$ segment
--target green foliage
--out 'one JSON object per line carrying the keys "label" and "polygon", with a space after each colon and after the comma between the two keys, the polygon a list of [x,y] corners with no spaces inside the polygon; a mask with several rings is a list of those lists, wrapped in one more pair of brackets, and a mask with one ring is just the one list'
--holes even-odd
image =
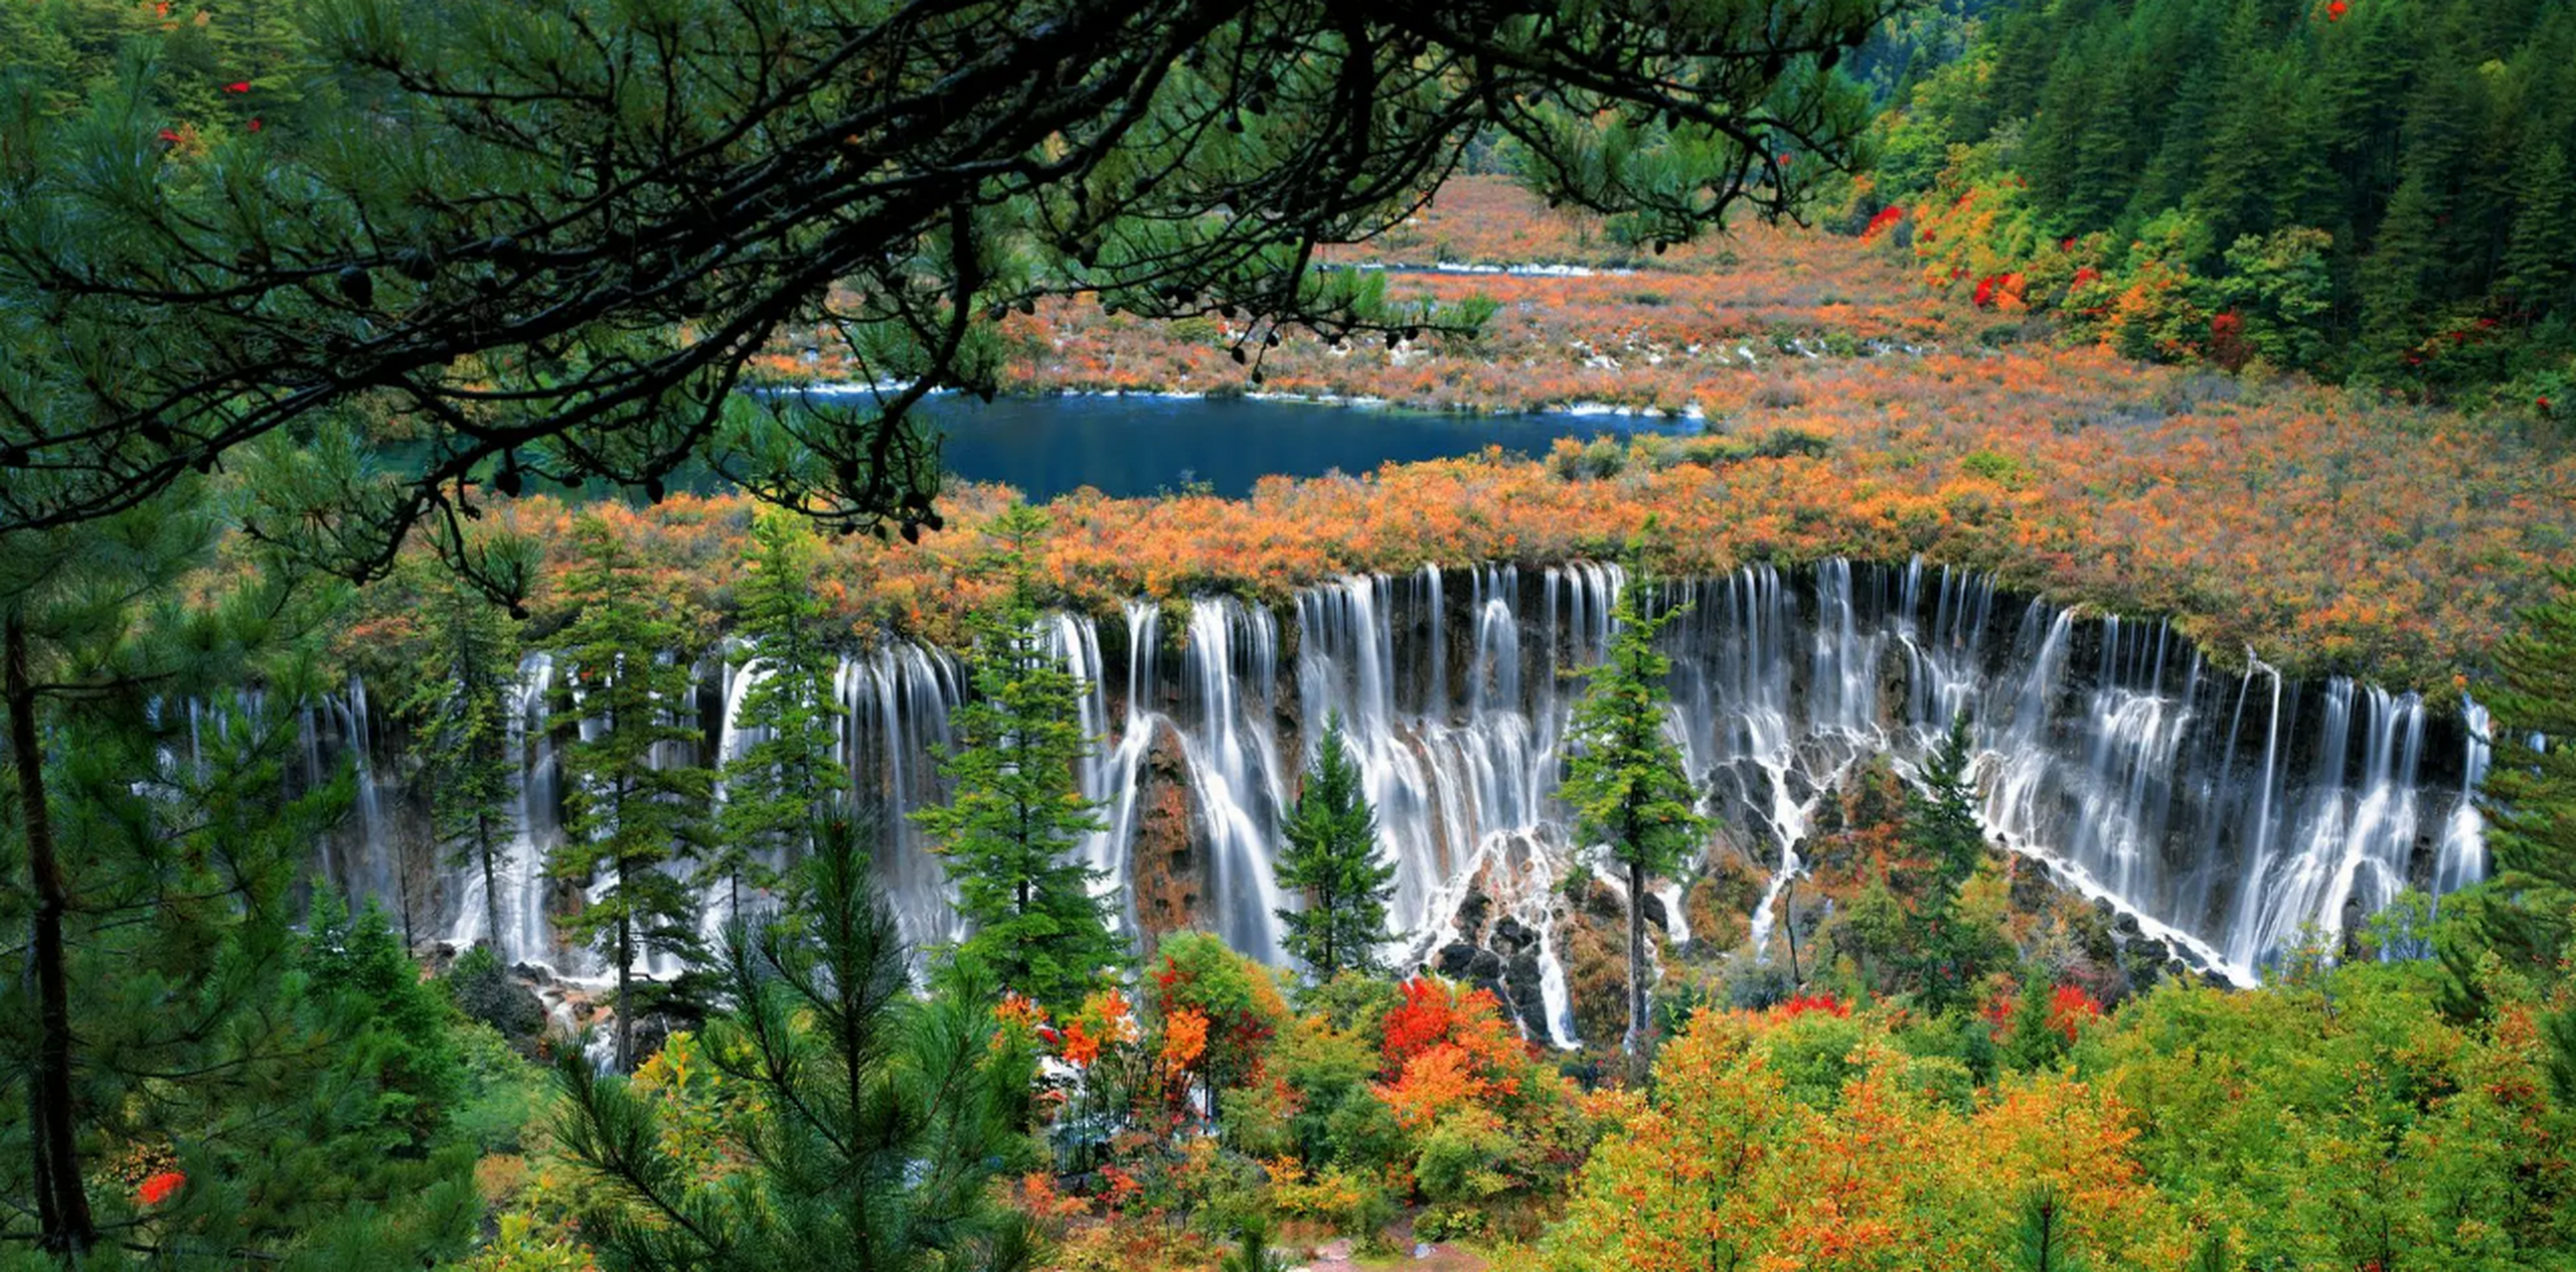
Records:
{"label": "green foliage", "polygon": [[748,645],[750,657],[739,674],[756,678],[740,692],[736,727],[757,738],[725,763],[715,842],[700,864],[696,881],[701,888],[722,881],[732,918],[741,918],[743,889],[771,887],[778,879],[776,866],[805,851],[813,829],[829,815],[849,783],[834,759],[838,703],[832,697],[836,658],[826,628],[827,605],[818,592],[821,547],[804,518],[771,510],[755,518],[745,575],[737,586],[734,634]]}
{"label": "green foliage", "polygon": [[393,1156],[417,1156],[426,1149],[458,1092],[463,1077],[449,1035],[455,1019],[450,1003],[420,977],[379,906],[371,898],[353,918],[336,895],[326,890],[316,898],[295,965],[305,978],[312,1006],[331,1020],[331,1033],[344,1040],[339,1062],[368,1086],[343,1133],[364,1136],[375,1149]]}
{"label": "green foliage", "polygon": [[[1027,1220],[997,1203],[994,1177],[1036,1160],[1024,1121],[1034,1062],[1026,1038],[996,1027],[992,987],[961,968],[951,990],[926,1000],[914,996],[897,925],[874,891],[855,834],[844,822],[826,827],[795,881],[807,904],[754,930],[730,928],[723,966],[729,1008],[710,1023],[702,1044],[656,1067],[654,1088],[599,1074],[573,1049],[556,1069],[566,1100],[553,1131],[568,1159],[602,1187],[590,1196],[582,1225],[610,1269],[972,1269],[1001,1272],[1029,1266],[1034,1252]],[[711,1105],[676,1098],[696,1082],[721,1082],[729,1095]]]}
{"label": "green foliage", "polygon": [[2082,1272],[2091,1265],[2076,1252],[2077,1243],[2067,1224],[2064,1203],[2053,1187],[2044,1183],[2025,1198],[2010,1249],[2013,1272]]}
{"label": "green foliage", "polygon": [[944,858],[971,933],[954,954],[958,962],[983,968],[1002,985],[1052,1009],[1072,1007],[1103,968],[1121,961],[1122,949],[1109,930],[1105,901],[1093,894],[1100,874],[1073,856],[1082,836],[1105,829],[1096,804],[1080,796],[1075,768],[1097,745],[1080,727],[1081,684],[1054,659],[1045,643],[1031,577],[1033,545],[1048,523],[1044,514],[1018,503],[993,522],[994,566],[1009,574],[1013,588],[1004,604],[971,620],[977,639],[972,676],[974,696],[951,715],[956,745],[943,757],[941,770],[954,789],[949,803],[912,814]]}
{"label": "green foliage", "polygon": [[510,744],[519,651],[518,635],[506,613],[462,578],[431,561],[416,558],[406,566],[406,582],[419,597],[424,639],[409,671],[412,688],[396,704],[396,716],[410,727],[414,751],[420,758],[418,780],[431,810],[433,829],[449,865],[474,867],[482,884],[486,940],[497,943],[502,936],[500,864],[510,836],[508,804],[516,792],[516,762]]}
{"label": "green foliage", "polygon": [[694,679],[681,653],[694,643],[680,608],[627,539],[593,513],[575,524],[580,557],[564,577],[563,589],[580,609],[558,641],[572,674],[561,690],[562,716],[596,723],[563,751],[568,816],[564,836],[547,865],[551,874],[579,885],[600,884],[567,929],[609,961],[617,980],[616,1065],[623,1072],[633,1068],[636,1002],[632,982],[636,964],[650,953],[694,954],[697,950],[696,899],[666,864],[700,851],[713,775],[704,767],[665,760],[671,748],[695,748],[701,740],[691,708]]}
{"label": "green foliage", "polygon": [[517,981],[487,945],[478,944],[459,955],[449,968],[443,981],[451,1001],[466,1018],[486,1025],[502,1037],[522,1044],[531,1043],[547,1024],[543,1005],[531,991]]}
{"label": "green foliage", "polygon": [[2266,6],[2230,0],[2149,0],[2136,4],[2013,4],[1991,15],[1966,55],[1900,94],[1877,128],[1886,158],[1858,214],[1894,203],[1923,213],[1890,238],[1948,277],[2028,277],[2031,308],[2054,309],[2133,356],[2261,364],[2491,397],[2530,375],[2568,367],[2576,347],[2560,317],[2576,299],[2576,182],[2567,157],[2576,111],[2576,8],[2547,2],[2497,8],[2467,0]]}
{"label": "green foliage", "polygon": [[1305,963],[1316,982],[1330,982],[1347,969],[1371,976],[1385,970],[1377,948],[1387,938],[1386,902],[1392,895],[1396,864],[1379,858],[1373,812],[1367,801],[1358,764],[1348,753],[1338,714],[1329,718],[1316,757],[1281,828],[1288,844],[1275,863],[1279,885],[1304,894],[1304,907],[1277,911],[1286,929],[1281,940],[1288,953]]}
{"label": "green foliage", "polygon": [[1609,858],[1624,869],[1627,887],[1630,1022],[1625,1047],[1634,1055],[1644,1050],[1651,1024],[1647,999],[1643,904],[1648,879],[1680,870],[1699,849],[1710,825],[1694,808],[1695,793],[1679,747],[1666,731],[1670,659],[1653,648],[1657,633],[1687,609],[1677,606],[1649,616],[1644,607],[1655,586],[1641,575],[1625,582],[1612,606],[1613,636],[1603,664],[1591,671],[1568,726],[1569,753],[1559,795],[1576,813],[1576,832],[1584,841],[1605,843]]}
{"label": "green foliage", "polygon": [[[2512,977],[2528,978],[2543,992],[2570,988],[2569,959],[2576,954],[2576,573],[2560,576],[2557,594],[2522,615],[2522,626],[2500,643],[2494,656],[2502,678],[2485,695],[2491,712],[2494,762],[2480,798],[2495,875],[2460,906],[2475,940],[2437,939],[2457,994],[2478,1012],[2496,1006],[2479,960],[2490,953]],[[2561,1098],[2576,1100],[2576,1006],[2562,999],[2539,1021],[2554,1051],[2552,1071]]]}

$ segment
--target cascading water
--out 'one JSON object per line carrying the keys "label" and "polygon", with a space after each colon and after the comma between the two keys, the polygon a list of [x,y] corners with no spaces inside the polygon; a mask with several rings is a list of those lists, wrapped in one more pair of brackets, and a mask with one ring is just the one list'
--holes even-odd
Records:
{"label": "cascading water", "polygon": [[[2164,623],[2114,619],[2003,597],[1989,577],[1917,563],[1895,570],[1830,561],[1800,574],[1754,565],[1725,576],[1660,585],[1653,604],[1688,606],[1662,638],[1674,662],[1672,730],[1729,841],[1771,877],[1749,929],[1760,952],[1818,798],[1874,753],[1911,774],[1954,717],[1965,717],[1978,750],[1987,830],[2208,968],[2247,981],[2309,926],[2327,941],[2410,883],[2443,894],[2484,876],[2482,829],[2468,798],[2486,765],[2485,714],[2471,704],[2461,722],[2433,719],[2420,699],[2339,680],[2303,687],[2256,660],[2245,673],[2218,667]],[[1397,867],[1388,949],[1409,963],[1466,936],[1460,908],[1474,892],[1530,935],[1500,979],[1534,1029],[1570,1043],[1573,1024],[1555,951],[1572,851],[1556,789],[1577,671],[1602,657],[1622,576],[1614,567],[1580,564],[1540,569],[1492,565],[1348,579],[1303,590],[1282,610],[1229,598],[1133,603],[1106,632],[1078,614],[1048,619],[1049,646],[1090,686],[1080,716],[1101,747],[1078,776],[1108,825],[1080,847],[1129,929],[1171,926],[1138,912],[1147,856],[1161,873],[1195,862],[1193,918],[1259,958],[1280,960],[1278,909],[1290,905],[1271,872],[1282,817],[1330,716],[1341,719],[1378,817],[1380,848]],[[882,809],[876,865],[909,936],[928,944],[962,936],[941,862],[904,813],[944,797],[935,759],[966,684],[951,654],[889,638],[840,667],[841,754],[863,803]],[[524,774],[499,945],[507,958],[558,963],[541,866],[560,798],[544,704],[551,663],[539,655],[526,666],[515,734]],[[709,752],[725,746],[747,673],[713,674]],[[479,880],[468,870],[447,888],[459,940],[481,936]],[[1688,933],[1677,880],[1655,889],[1674,939]]]}

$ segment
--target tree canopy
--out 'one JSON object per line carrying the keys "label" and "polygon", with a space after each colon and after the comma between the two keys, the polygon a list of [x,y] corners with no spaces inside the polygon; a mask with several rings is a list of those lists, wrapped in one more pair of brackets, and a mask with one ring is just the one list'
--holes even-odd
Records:
{"label": "tree canopy", "polygon": [[[249,470],[263,498],[249,526],[353,576],[380,574],[415,526],[506,597],[526,583],[467,550],[478,490],[603,479],[653,493],[694,463],[842,529],[934,526],[935,462],[906,412],[932,390],[993,388],[999,318],[1045,294],[1095,293],[1103,305],[1151,317],[1229,315],[1255,369],[1267,335],[1292,323],[1340,333],[1454,326],[1472,315],[1385,304],[1372,276],[1314,267],[1318,243],[1364,239],[1403,221],[1482,135],[1508,138],[1529,181],[1555,199],[1618,215],[1636,241],[1686,240],[1741,207],[1790,212],[1806,182],[1852,159],[1867,103],[1831,66],[1890,8],[1889,1],[1342,5],[1300,0],[986,0],[653,0],[649,2],[324,0],[309,7],[299,48],[330,67],[271,115],[170,128],[151,66],[97,81],[76,113],[59,93],[13,92],[0,119],[0,340],[28,355],[0,370],[0,520],[32,529],[79,524],[134,505],[193,469]],[[775,341],[846,339],[879,391],[856,411],[763,411],[740,395],[746,360]],[[409,444],[396,457],[356,445],[398,418]]]}

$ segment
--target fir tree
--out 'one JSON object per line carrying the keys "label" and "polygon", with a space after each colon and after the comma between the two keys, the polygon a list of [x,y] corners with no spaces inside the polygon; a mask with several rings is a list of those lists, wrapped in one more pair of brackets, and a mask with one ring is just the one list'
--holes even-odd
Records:
{"label": "fir tree", "polygon": [[985,970],[1002,986],[1051,1007],[1075,1003],[1100,969],[1120,960],[1120,947],[1108,929],[1105,903],[1092,891],[1101,876],[1073,855],[1082,836],[1104,829],[1096,802],[1085,799],[1076,786],[1076,768],[1096,744],[1081,731],[1079,709],[1083,686],[1053,658],[1042,636],[1031,571],[1033,547],[1048,523],[1044,513],[1016,503],[989,527],[998,549],[989,564],[1008,574],[1010,591],[1000,605],[974,617],[973,697],[950,717],[957,742],[941,763],[954,792],[947,806],[922,809],[912,814],[944,858],[971,933],[955,953],[958,961]]}
{"label": "fir tree", "polygon": [[2576,276],[2576,172],[2571,172],[2564,147],[2551,144],[2540,147],[2527,159],[2519,191],[2519,206],[2504,263],[2504,288],[2521,308],[2536,316],[2556,311],[2565,300],[2571,278]]}
{"label": "fir tree", "polygon": [[796,884],[807,904],[753,929],[730,925],[722,965],[730,1009],[709,1024],[700,1054],[752,1096],[740,1134],[759,1150],[721,1187],[703,1187],[649,1102],[568,1050],[557,1072],[568,1098],[555,1135],[570,1161],[608,1187],[587,1192],[583,1229],[612,1267],[705,1269],[709,1272],[799,1272],[857,1268],[1014,1272],[1032,1262],[1028,1220],[1000,1202],[997,1177],[1035,1165],[1023,1118],[1035,1067],[1030,1038],[996,1027],[989,988],[968,968],[944,992],[925,1000],[914,995],[897,923],[872,889],[866,857],[849,825],[838,822],[821,832]]}
{"label": "fir tree", "polygon": [[397,710],[410,723],[415,750],[422,760],[419,778],[430,807],[433,832],[450,865],[475,869],[483,884],[485,938],[497,948],[502,936],[500,860],[510,833],[506,808],[517,786],[516,758],[510,748],[510,716],[516,705],[518,638],[507,613],[460,577],[424,559],[412,565],[426,639],[412,669],[414,685]]}
{"label": "fir tree", "polygon": [[1652,583],[1641,575],[1626,582],[1613,605],[1614,632],[1605,662],[1591,671],[1568,728],[1570,753],[1560,794],[1576,813],[1578,835],[1602,843],[1624,874],[1628,901],[1627,933],[1629,1029],[1623,1045],[1632,1058],[1645,1056],[1649,1041],[1644,903],[1649,880],[1681,868],[1700,847],[1710,823],[1694,809],[1694,791],[1679,748],[1665,731],[1670,659],[1653,648],[1657,633],[1686,609],[1679,606],[1651,616],[1644,609]]}
{"label": "fir tree", "polygon": [[849,783],[833,755],[837,739],[833,681],[836,659],[824,632],[825,604],[817,594],[820,548],[807,523],[791,514],[768,511],[755,520],[748,568],[737,590],[739,603],[735,631],[749,646],[749,659],[740,674],[754,679],[741,693],[735,726],[758,739],[725,761],[716,843],[699,870],[701,886],[723,881],[732,918],[741,919],[743,887],[769,888],[779,877],[770,862],[786,862],[807,849],[813,830],[831,811]]}
{"label": "fir tree", "polygon": [[563,592],[580,610],[559,641],[573,674],[563,692],[565,713],[598,726],[563,751],[569,818],[549,872],[579,886],[605,881],[567,925],[574,939],[590,945],[612,963],[616,978],[615,1067],[630,1072],[634,1061],[634,965],[649,953],[692,954],[696,947],[696,900],[669,865],[698,852],[712,783],[710,771],[672,756],[698,746],[702,737],[691,721],[692,674],[681,655],[694,636],[667,588],[659,585],[632,546],[604,519],[593,513],[576,522],[577,559],[564,576]]}
{"label": "fir tree", "polygon": [[[2489,691],[2494,759],[2480,798],[2496,874],[2463,902],[2481,941],[2514,971],[2547,987],[2560,983],[2576,944],[2576,631],[2576,571],[2559,575],[2557,596],[2523,613],[2521,627],[2498,644],[2494,657],[2502,681]],[[2553,1071],[2562,1096],[2576,1099],[2576,1009],[2562,1009],[2543,1018],[2555,1052]],[[2473,1005],[2484,1006],[2475,950],[2445,949],[2444,959]]]}
{"label": "fir tree", "polygon": [[1373,975],[1384,971],[1376,949],[1386,936],[1387,902],[1393,891],[1395,865],[1378,857],[1373,811],[1362,788],[1360,767],[1347,750],[1339,716],[1329,717],[1313,764],[1281,829],[1288,845],[1276,864],[1280,885],[1304,893],[1305,907],[1277,911],[1286,929],[1282,942],[1289,953],[1306,964],[1317,983],[1329,982],[1345,969]]}

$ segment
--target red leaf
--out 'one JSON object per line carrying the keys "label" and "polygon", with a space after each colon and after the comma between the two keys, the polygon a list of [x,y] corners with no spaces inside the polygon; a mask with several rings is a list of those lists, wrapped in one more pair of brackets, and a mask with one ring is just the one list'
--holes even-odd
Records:
{"label": "red leaf", "polygon": [[138,1186],[137,1195],[141,1205],[157,1205],[184,1186],[187,1177],[181,1172],[173,1170],[159,1172],[148,1177]]}
{"label": "red leaf", "polygon": [[251,89],[251,84],[247,81],[237,81],[224,86],[224,91],[236,94],[247,94]]}

